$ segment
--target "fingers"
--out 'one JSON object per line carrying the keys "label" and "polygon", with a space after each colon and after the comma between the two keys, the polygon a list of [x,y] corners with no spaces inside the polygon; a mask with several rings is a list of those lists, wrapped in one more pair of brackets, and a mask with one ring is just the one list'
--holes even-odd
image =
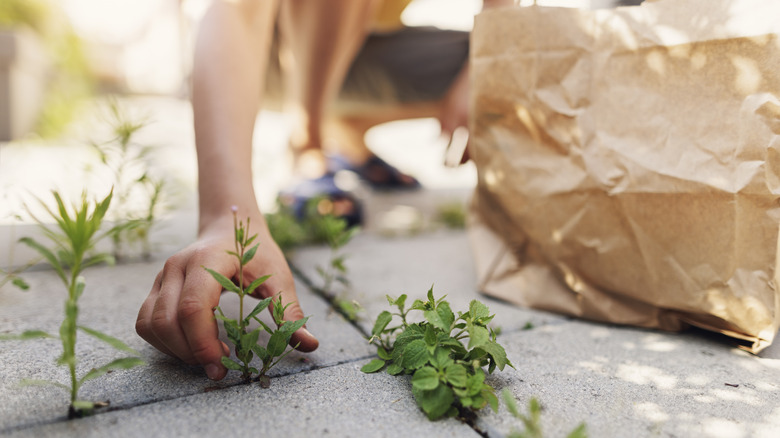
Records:
{"label": "fingers", "polygon": [[[197,257],[197,251],[191,251],[171,257],[157,277],[149,295],[141,307],[136,324],[136,330],[140,336],[160,351],[190,364],[199,364],[203,366],[209,378],[216,381],[224,378],[227,370],[221,365],[221,356],[230,354],[228,347],[218,339],[218,330],[212,308],[218,304],[221,288],[198,262],[204,257]],[[222,272],[230,272],[231,266],[220,266]]]}
{"label": "fingers", "polygon": [[235,267],[224,258],[207,260],[203,259],[204,263],[198,263],[200,258],[194,255],[189,264],[189,268],[182,287],[182,293],[178,303],[177,317],[186,341],[186,347],[194,360],[203,366],[209,378],[216,380],[223,379],[227,371],[221,362],[224,352],[224,344],[218,338],[218,328],[214,316],[213,309],[218,305],[222,288],[202,266],[209,266],[218,272],[229,273],[225,276],[231,277]]}

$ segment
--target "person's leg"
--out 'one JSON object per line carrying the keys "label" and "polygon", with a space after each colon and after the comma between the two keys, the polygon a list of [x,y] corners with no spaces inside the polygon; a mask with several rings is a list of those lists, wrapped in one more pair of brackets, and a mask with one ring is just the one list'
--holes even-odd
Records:
{"label": "person's leg", "polygon": [[280,21],[284,44],[292,56],[286,60],[290,65],[288,78],[290,107],[297,125],[290,142],[294,154],[296,169],[300,176],[314,178],[325,174],[325,163],[322,153],[322,129],[326,108],[331,100],[335,97],[354,58],[366,37],[375,2],[362,0],[336,0],[326,1],[288,0],[282,3]]}
{"label": "person's leg", "polygon": [[445,30],[430,27],[408,27],[395,32],[369,36],[351,67],[341,91],[331,108],[323,147],[327,153],[339,156],[361,171],[361,175],[375,188],[411,188],[419,186],[415,179],[403,174],[375,157],[365,143],[365,134],[368,129],[379,124],[391,121],[425,117],[439,117],[449,92],[463,70],[468,58],[468,32]]}

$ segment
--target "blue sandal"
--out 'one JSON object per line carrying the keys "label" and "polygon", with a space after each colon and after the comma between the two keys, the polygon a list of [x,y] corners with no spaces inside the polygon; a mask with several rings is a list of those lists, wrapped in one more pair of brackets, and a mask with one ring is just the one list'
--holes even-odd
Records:
{"label": "blue sandal", "polygon": [[334,173],[343,170],[352,171],[374,189],[381,191],[397,191],[414,190],[419,189],[421,185],[418,180],[411,176],[403,173],[398,169],[383,160],[374,154],[364,163],[360,165],[353,165],[347,161],[344,157],[336,155],[329,155],[328,160],[329,170]]}
{"label": "blue sandal", "polygon": [[298,219],[303,219],[312,212],[307,211],[313,201],[319,199],[314,207],[319,215],[331,214],[337,217],[345,219],[350,227],[357,226],[363,223],[363,216],[362,205],[353,193],[343,190],[336,185],[333,172],[319,178],[303,180],[288,189],[282,191],[279,196],[279,201],[293,212]]}

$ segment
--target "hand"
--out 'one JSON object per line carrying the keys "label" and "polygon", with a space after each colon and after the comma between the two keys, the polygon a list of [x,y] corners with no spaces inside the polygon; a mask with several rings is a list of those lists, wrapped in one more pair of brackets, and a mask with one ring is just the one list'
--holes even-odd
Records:
{"label": "hand", "polygon": [[[228,346],[218,340],[218,327],[212,310],[218,304],[222,288],[203,267],[208,267],[232,279],[238,274],[238,263],[234,256],[229,255],[225,251],[234,249],[233,216],[227,216],[214,221],[202,231],[197,241],[167,260],[162,271],[158,274],[150,293],[139,311],[136,327],[138,334],[160,351],[190,364],[201,364],[211,380],[222,380],[228,371],[221,363],[221,357],[229,355]],[[283,303],[292,303],[285,311],[284,320],[300,320],[304,315],[298,303],[292,275],[281,251],[272,239],[261,216],[258,212],[253,216],[251,233],[257,232],[260,245],[256,255],[243,269],[246,284],[265,274],[273,275],[252,294],[262,299],[281,292]],[[318,346],[318,340],[304,328],[300,328],[291,339],[290,344],[302,351],[314,351]]]}
{"label": "hand", "polygon": [[[457,128],[461,127],[468,128],[469,94],[468,71],[468,67],[465,65],[454,81],[441,103],[438,118],[440,123],[442,136],[448,137],[451,143],[453,140],[453,134]],[[467,148],[463,154],[455,159],[455,164],[464,163],[469,160]]]}

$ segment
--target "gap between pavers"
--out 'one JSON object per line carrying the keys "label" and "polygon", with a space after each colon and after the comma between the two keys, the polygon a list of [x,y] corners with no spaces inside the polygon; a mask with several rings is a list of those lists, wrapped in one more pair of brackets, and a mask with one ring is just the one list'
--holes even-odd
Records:
{"label": "gap between pavers", "polygon": [[479,437],[472,428],[454,419],[430,422],[417,407],[410,393],[410,379],[380,374],[366,375],[359,370],[360,364],[350,363],[273,379],[270,388],[264,389],[257,385],[238,385],[225,390],[197,394],[63,423],[42,425],[12,433],[9,437],[95,437],[116,436],[137,437],[160,436],[226,436],[311,437],[329,436],[346,437]]}
{"label": "gap between pavers", "polygon": [[[485,303],[496,316],[490,324],[505,333],[551,324],[561,324],[569,318],[549,313],[523,308],[494,299],[477,292],[477,280],[468,239],[465,230],[441,230],[408,237],[384,237],[368,233],[360,233],[340,252],[346,255],[347,276],[351,283],[350,287],[335,292],[340,299],[356,300],[365,310],[359,314],[358,324],[369,334],[377,315],[384,310],[394,311],[389,305],[386,296],[397,297],[404,293],[408,295],[408,306],[415,299],[426,299],[427,292],[432,286],[436,298],[446,297],[455,313],[468,310],[470,301],[477,299]],[[326,266],[330,257],[330,250],[323,246],[297,249],[291,256],[291,262],[302,275],[318,286],[322,286],[322,281],[316,270],[316,266]]]}
{"label": "gap between pavers", "polygon": [[[188,366],[159,352],[136,335],[134,328],[137,312],[162,264],[161,259],[153,262],[91,268],[85,272],[87,288],[80,301],[80,323],[119,338],[139,352],[148,364],[125,371],[117,371],[85,384],[80,393],[83,399],[96,401],[110,399],[114,409],[181,397],[230,386],[240,383],[240,374],[231,371],[223,382],[213,382],[207,379],[200,368]],[[68,382],[66,369],[54,365],[62,347],[58,339],[29,341],[5,341],[0,352],[0,431],[64,419],[69,395],[59,387],[18,387],[20,379],[43,379]],[[320,347],[313,353],[292,352],[270,372],[271,377],[280,376],[367,358],[373,351],[358,331],[330,309],[326,303],[299,284],[298,296],[305,313],[311,317],[307,326],[320,340]],[[26,274],[32,290],[23,292],[7,286],[0,290],[0,333],[18,333],[30,329],[41,329],[56,335],[62,318],[65,289],[53,271],[39,271]],[[123,355],[91,337],[80,334],[77,346],[82,361],[79,374]],[[237,306],[237,297],[227,293],[221,301],[227,310]],[[268,323],[271,317],[263,313],[262,318]],[[221,339],[226,339],[220,323]]]}

